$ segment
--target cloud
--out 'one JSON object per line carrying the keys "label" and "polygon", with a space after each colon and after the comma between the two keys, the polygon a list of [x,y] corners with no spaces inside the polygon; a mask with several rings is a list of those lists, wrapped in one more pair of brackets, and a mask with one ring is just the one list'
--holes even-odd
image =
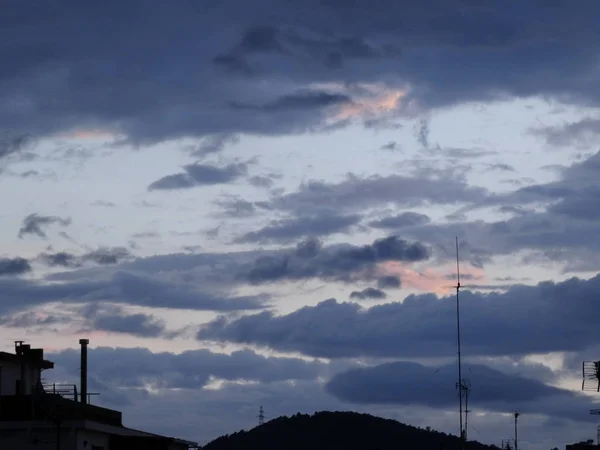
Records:
{"label": "cloud", "polygon": [[475,263],[472,256],[480,257],[482,263],[497,255],[521,254],[529,260],[550,261],[562,263],[565,271],[597,271],[600,265],[597,254],[600,249],[600,240],[596,231],[600,223],[600,215],[596,206],[600,200],[600,191],[597,180],[600,176],[600,151],[582,160],[560,170],[558,180],[545,183],[526,186],[507,193],[491,195],[479,202],[465,207],[463,212],[484,208],[498,208],[502,211],[518,213],[507,219],[487,222],[482,220],[462,221],[458,223],[438,223],[403,229],[403,236],[423,240],[443,249],[456,236],[461,237],[461,253]]}
{"label": "cloud", "polygon": [[97,200],[90,204],[93,206],[97,206],[101,207],[112,208],[116,207],[115,203],[108,201],[101,200]]}
{"label": "cloud", "polygon": [[159,308],[186,309],[204,311],[235,311],[247,309],[260,309],[267,306],[264,302],[268,298],[264,295],[232,296],[216,288],[201,290],[190,284],[166,281],[156,277],[150,277],[118,271],[111,275],[94,279],[89,276],[77,281],[52,282],[6,279],[0,279],[0,310],[5,312],[16,311],[33,306],[57,302],[76,304],[111,302],[123,305],[133,305]]}
{"label": "cloud", "polygon": [[41,253],[38,257],[38,259],[47,265],[51,267],[79,267],[81,263],[78,258],[74,255],[70,253],[66,252],[59,252],[55,253]]}
{"label": "cloud", "polygon": [[381,290],[372,287],[368,287],[360,291],[355,291],[351,292],[350,297],[352,299],[364,300],[371,299],[385,299],[387,296],[385,292]]}
{"label": "cloud", "polygon": [[248,105],[237,103],[233,103],[234,108],[245,109],[253,109],[272,112],[281,112],[306,109],[312,110],[316,108],[325,107],[333,105],[352,103],[352,101],[348,96],[334,93],[307,91],[309,92],[300,92],[282,96],[270,103],[262,105]]}
{"label": "cloud", "polygon": [[337,215],[332,213],[309,217],[297,217],[289,219],[277,220],[271,221],[269,225],[256,231],[251,231],[236,239],[236,242],[246,243],[250,242],[269,243],[277,242],[282,243],[291,242],[296,239],[308,236],[321,237],[337,233],[346,232],[352,227],[358,224],[362,217],[359,215]]}
{"label": "cloud", "polygon": [[18,257],[16,258],[0,258],[0,276],[21,275],[30,272],[32,269],[30,265],[29,261],[23,258]]}
{"label": "cloud", "polygon": [[131,258],[131,253],[126,248],[118,247],[110,248],[102,247],[79,256],[67,252],[47,253],[41,253],[37,258],[50,267],[57,267],[74,268],[82,266],[85,262],[91,262],[100,265],[113,265]]}
{"label": "cloud", "polygon": [[31,234],[43,238],[47,238],[44,228],[55,223],[61,226],[69,226],[72,220],[68,218],[63,218],[56,216],[43,216],[36,213],[33,213],[28,215],[23,219],[21,227],[19,230],[18,237],[21,238],[27,234]]}
{"label": "cloud", "polygon": [[395,289],[400,288],[401,284],[401,281],[399,277],[392,275],[387,275],[389,276],[385,276],[378,278],[377,283],[378,288],[381,289],[391,289],[389,288]]}
{"label": "cloud", "polygon": [[[233,342],[265,346],[282,351],[294,351],[317,357],[443,357],[455,354],[456,312],[455,296],[439,297],[431,294],[407,296],[404,301],[364,308],[355,303],[339,303],[332,299],[279,316],[271,312],[250,315],[229,321],[221,317],[207,324],[198,333],[198,339]],[[594,310],[593,303],[600,293],[600,275],[588,280],[573,278],[560,283],[544,282],[534,286],[513,286],[505,292],[486,294],[466,291],[461,294],[461,326],[464,353],[470,355],[515,355],[567,351],[579,351],[596,342],[594,331],[595,315],[588,313]],[[333,340],[331,333],[332,329],[337,330]],[[535,311],[535,320],[530,319]]]}
{"label": "cloud", "polygon": [[28,134],[15,135],[12,132],[13,136],[0,136],[0,160],[16,154],[23,151],[29,150],[35,146],[36,142],[32,136]]}
{"label": "cloud", "polygon": [[[314,83],[348,84],[347,92],[357,84],[374,84],[384,78],[390,88],[407,92],[391,114],[407,105],[427,109],[475,101],[539,96],[567,103],[598,105],[593,44],[598,36],[593,20],[599,7],[591,2],[581,9],[558,4],[540,11],[531,5],[511,0],[509,11],[499,14],[490,6],[460,1],[429,0],[415,8],[402,8],[388,0],[374,4],[361,0],[348,5],[338,1],[293,3],[278,3],[262,0],[251,10],[237,0],[227,0],[221,8],[208,9],[185,3],[167,8],[157,4],[121,17],[122,4],[110,1],[105,8],[73,9],[59,21],[51,21],[48,8],[30,12],[28,1],[10,4],[3,26],[9,31],[0,55],[1,60],[14,61],[9,76],[0,83],[0,104],[9,105],[0,112],[0,122],[9,130],[26,130],[35,136],[95,130],[143,143],[165,139],[246,133],[267,134],[296,133],[318,128],[324,118],[310,107],[325,102],[296,98],[298,91],[309,91]],[[28,44],[26,30],[33,26],[54,40],[33,46],[25,56],[22,50]],[[162,29],[165,37],[147,36],[147,29]],[[257,115],[256,108],[232,108],[233,103],[263,107]],[[93,20],[96,26],[93,32],[80,26]],[[268,21],[257,14],[266,9],[271,12]],[[53,79],[52,90],[44,89],[49,78]],[[18,24],[13,17],[26,17]],[[99,43],[96,35],[107,36]]]}
{"label": "cloud", "polygon": [[344,180],[338,183],[332,183],[321,181],[312,181],[302,184],[298,190],[275,199],[271,202],[274,208],[285,211],[293,211],[297,214],[314,212],[319,214],[324,210],[328,210],[333,204],[338,213],[349,211],[362,211],[381,205],[394,205],[398,207],[414,207],[427,204],[446,204],[475,203],[484,201],[487,197],[486,189],[467,185],[466,181],[446,175],[436,176],[424,172],[414,176],[395,175],[383,176],[378,175],[362,178],[351,174]]}
{"label": "cloud", "polygon": [[[334,376],[326,385],[326,390],[337,398],[351,403],[368,404],[420,405],[435,408],[449,408],[455,406],[457,401],[457,392],[455,388],[456,365],[428,367],[413,362],[393,362],[372,367],[352,369]],[[584,419],[581,412],[592,407],[593,403],[586,397],[575,394],[571,391],[550,386],[538,380],[507,374],[482,365],[470,365],[469,378],[478,409],[501,412],[512,412],[517,404],[521,413],[539,414],[569,419]]]}
{"label": "cloud", "polygon": [[429,139],[430,131],[430,124],[428,119],[421,119],[415,126],[414,131],[415,137],[417,141],[423,149],[429,149],[430,145]]}
{"label": "cloud", "polygon": [[424,225],[430,222],[430,218],[426,215],[412,212],[405,212],[400,214],[369,222],[369,225],[374,228],[389,229],[397,229],[405,227]]}
{"label": "cloud", "polygon": [[534,135],[540,136],[545,139],[546,143],[552,146],[561,147],[575,146],[579,148],[589,148],[596,145],[600,136],[600,119],[596,118],[587,117],[576,122],[572,122],[557,126],[549,126],[534,128],[529,131]]}
{"label": "cloud", "polygon": [[313,240],[300,243],[294,253],[277,256],[264,256],[257,258],[245,276],[250,283],[257,284],[285,280],[296,280],[314,278],[349,281],[353,278],[372,277],[376,264],[386,261],[397,261],[416,262],[428,259],[430,255],[430,250],[420,242],[410,243],[395,236],[391,236],[375,240],[372,244],[363,246],[347,245],[323,248]]}
{"label": "cloud", "polygon": [[220,153],[228,145],[233,145],[239,143],[239,136],[228,134],[218,134],[206,137],[196,146],[190,149],[192,156],[203,157],[216,153]]}
{"label": "cloud", "polygon": [[131,257],[131,253],[126,248],[120,247],[115,247],[111,248],[100,248],[92,251],[83,255],[81,259],[85,261],[91,261],[97,264],[103,265],[116,264],[121,261],[130,257]]}
{"label": "cloud", "polygon": [[238,163],[220,167],[204,164],[194,164],[184,166],[185,172],[166,176],[157,180],[149,185],[148,190],[167,190],[184,189],[201,186],[231,183],[246,174],[247,168],[246,164]]}
{"label": "cloud", "polygon": [[150,314],[141,313],[129,314],[122,308],[114,305],[110,306],[91,303],[82,308],[82,314],[86,321],[86,328],[90,330],[96,330],[134,335],[134,336],[155,338],[158,337],[169,337],[166,330],[165,322]]}
{"label": "cloud", "polygon": [[399,146],[396,141],[391,141],[381,146],[381,150],[394,151],[395,151],[399,150]]}
{"label": "cloud", "polygon": [[[230,354],[213,353],[209,350],[189,350],[178,354],[166,352],[154,353],[147,349],[137,348],[114,348],[101,347],[89,349],[89,368],[94,377],[105,383],[116,385],[122,388],[143,388],[149,386],[164,389],[203,389],[214,379],[236,381],[257,381],[263,383],[270,383],[287,380],[308,380],[316,378],[328,365],[322,363],[305,361],[297,358],[265,357],[248,350],[236,351]],[[59,353],[49,354],[48,358],[59,364],[76,369],[79,356],[78,350],[66,350]]]}
{"label": "cloud", "polygon": [[247,181],[253,186],[259,188],[263,188],[270,189],[274,184],[276,179],[282,178],[277,174],[271,174],[273,173],[265,175],[258,175],[250,177]]}
{"label": "cloud", "polygon": [[224,209],[222,213],[223,216],[236,218],[249,217],[256,215],[261,210],[265,209],[263,202],[251,202],[238,198],[227,198],[229,199],[215,201],[214,203]]}
{"label": "cloud", "polygon": [[32,311],[11,315],[4,315],[0,320],[1,324],[7,327],[17,328],[46,327],[69,322],[73,319],[67,315],[57,314],[59,315],[51,314],[42,314]]}

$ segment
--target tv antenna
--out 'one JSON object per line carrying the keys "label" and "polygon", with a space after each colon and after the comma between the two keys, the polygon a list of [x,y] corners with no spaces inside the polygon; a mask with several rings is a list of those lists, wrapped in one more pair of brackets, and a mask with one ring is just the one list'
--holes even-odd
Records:
{"label": "tv antenna", "polygon": [[264,424],[265,417],[263,408],[261,405],[259,409],[258,420],[258,424],[259,426]]}
{"label": "tv antenna", "polygon": [[600,392],[600,361],[583,361],[582,366],[582,375],[583,379],[582,384],[582,391],[591,391]]}
{"label": "tv antenna", "polygon": [[[463,427],[463,392],[465,392],[465,385],[462,377],[461,354],[460,314],[460,309],[459,294],[461,286],[460,279],[459,247],[458,237],[456,237],[456,269],[457,283],[455,287],[456,291],[456,308],[457,330],[457,343],[458,365],[458,380],[455,387],[459,390],[459,413],[460,449],[465,450],[466,431]],[[469,387],[466,391],[468,396]]]}

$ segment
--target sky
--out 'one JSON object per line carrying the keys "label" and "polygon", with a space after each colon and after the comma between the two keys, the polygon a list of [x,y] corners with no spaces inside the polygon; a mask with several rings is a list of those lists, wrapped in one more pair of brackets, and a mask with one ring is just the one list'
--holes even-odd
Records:
{"label": "sky", "polygon": [[595,437],[598,423],[588,410],[599,406],[600,395],[581,391],[581,362],[600,359],[596,328],[600,317],[600,128],[598,1],[543,1],[401,0],[223,0],[156,2],[125,0],[95,3],[6,0],[0,18],[0,243],[0,348],[11,352],[17,338],[44,349],[57,368],[44,373],[44,381],[78,383],[78,338],[90,338],[89,384],[95,404],[123,411],[125,425],[201,442],[256,425],[260,405],[268,418],[324,410],[354,410],[396,419],[409,424],[458,434],[456,319],[456,237],[460,256],[463,373],[470,383],[468,438],[498,445],[513,435],[513,411],[520,410],[520,447],[541,450]]}

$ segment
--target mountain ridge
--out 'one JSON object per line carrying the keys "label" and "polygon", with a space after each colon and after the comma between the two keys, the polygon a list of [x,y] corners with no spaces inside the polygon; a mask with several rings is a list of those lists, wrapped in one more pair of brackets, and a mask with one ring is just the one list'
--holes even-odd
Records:
{"label": "mountain ridge", "polygon": [[[343,411],[320,411],[313,414],[296,414],[292,416],[281,416],[247,431],[241,431],[222,436],[203,446],[201,450],[301,450],[396,450],[400,449],[421,450],[452,450],[460,448],[459,437],[436,431],[428,427],[424,429],[368,414]],[[465,447],[469,450],[498,450],[498,447],[486,445],[475,441],[469,441]]]}

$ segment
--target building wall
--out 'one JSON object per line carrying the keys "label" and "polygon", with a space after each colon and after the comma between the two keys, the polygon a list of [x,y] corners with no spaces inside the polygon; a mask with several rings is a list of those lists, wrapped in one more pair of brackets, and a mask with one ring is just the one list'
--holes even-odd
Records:
{"label": "building wall", "polygon": [[[56,428],[47,428],[45,429],[33,429],[29,430],[25,429],[15,430],[0,430],[0,449],[5,450],[57,450],[57,433]],[[60,450],[76,450],[76,433],[72,430],[65,429],[60,431],[60,439],[61,441]],[[92,450],[90,447],[85,450]]]}
{"label": "building wall", "polygon": [[76,440],[76,446],[73,450],[109,450],[109,435],[107,434],[89,430],[78,430]]}
{"label": "building wall", "polygon": [[[16,381],[21,379],[21,368],[19,364],[4,364],[0,369],[0,395],[16,395]],[[32,388],[40,379],[40,370],[35,368],[27,367],[25,371],[25,377],[26,395],[31,394]]]}

